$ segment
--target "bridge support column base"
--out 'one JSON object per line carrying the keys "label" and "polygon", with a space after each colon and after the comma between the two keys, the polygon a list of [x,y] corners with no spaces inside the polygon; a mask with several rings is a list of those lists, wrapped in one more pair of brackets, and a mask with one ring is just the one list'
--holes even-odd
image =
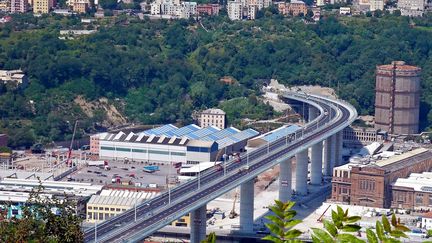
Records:
{"label": "bridge support column base", "polygon": [[308,166],[308,150],[306,149],[296,154],[296,193],[300,195],[306,195],[307,193],[307,186]]}
{"label": "bridge support column base", "polygon": [[191,228],[190,237],[190,242],[193,243],[199,243],[206,238],[206,205],[203,206],[191,212],[191,225],[190,230]]}
{"label": "bridge support column base", "polygon": [[279,200],[283,202],[287,202],[287,201],[291,200],[292,188],[292,162],[291,158],[288,159],[280,163],[280,167],[279,186]]}
{"label": "bridge support column base", "polygon": [[240,223],[241,231],[247,233],[252,233],[253,231],[254,208],[254,179],[252,179],[242,184],[240,190]]}
{"label": "bridge support column base", "polygon": [[311,147],[311,180],[310,180],[312,185],[320,185],[322,181],[322,166],[323,146],[323,142],[321,141]]}

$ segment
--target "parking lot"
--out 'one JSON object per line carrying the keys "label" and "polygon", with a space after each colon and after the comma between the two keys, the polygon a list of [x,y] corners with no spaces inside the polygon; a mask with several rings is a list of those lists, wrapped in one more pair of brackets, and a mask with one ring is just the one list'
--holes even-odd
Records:
{"label": "parking lot", "polygon": [[[67,181],[88,182],[101,185],[120,184],[127,185],[125,184],[136,185],[140,187],[166,187],[167,177],[171,178],[176,177],[177,173],[175,168],[165,164],[159,163],[123,162],[124,161],[108,161],[109,171],[103,166],[84,166],[69,176],[63,179],[63,181]],[[160,170],[152,173],[144,172],[143,167],[148,165],[158,165]]]}

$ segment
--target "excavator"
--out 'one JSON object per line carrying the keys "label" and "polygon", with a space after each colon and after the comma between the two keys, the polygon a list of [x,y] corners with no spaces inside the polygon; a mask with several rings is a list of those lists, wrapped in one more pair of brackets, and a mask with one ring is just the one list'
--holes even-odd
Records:
{"label": "excavator", "polygon": [[238,215],[235,211],[235,204],[237,200],[238,196],[238,192],[236,192],[234,198],[232,210],[230,211],[229,218],[232,219],[238,216]]}

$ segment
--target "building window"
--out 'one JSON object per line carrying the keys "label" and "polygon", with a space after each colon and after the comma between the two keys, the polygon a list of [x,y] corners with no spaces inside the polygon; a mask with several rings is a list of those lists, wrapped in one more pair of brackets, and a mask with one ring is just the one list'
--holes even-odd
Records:
{"label": "building window", "polygon": [[143,149],[132,149],[132,152],[146,153],[147,153],[147,151]]}
{"label": "building window", "polygon": [[432,206],[432,195],[429,195],[429,206]]}
{"label": "building window", "polygon": [[87,218],[91,220],[92,218],[92,214],[93,213],[89,212]]}
{"label": "building window", "polygon": [[99,210],[103,210],[103,207],[99,207]]}
{"label": "building window", "polygon": [[115,211],[115,208],[110,208],[110,211]]}
{"label": "building window", "polygon": [[165,151],[152,150],[148,150],[148,152],[154,154],[169,155],[169,152]]}
{"label": "building window", "polygon": [[423,204],[423,194],[422,193],[418,193],[417,195],[416,193],[416,204],[419,205]]}
{"label": "building window", "polygon": [[116,149],[113,147],[101,146],[101,150],[109,150],[113,151]]}
{"label": "building window", "polygon": [[186,156],[186,154],[182,152],[171,152],[171,155],[178,156]]}
{"label": "building window", "polygon": [[99,213],[99,220],[103,220],[103,213]]}
{"label": "building window", "polygon": [[117,147],[116,149],[117,151],[130,152],[131,150],[127,148],[125,148]]}
{"label": "building window", "polygon": [[109,209],[110,208],[105,208],[105,211],[108,211]]}
{"label": "building window", "polygon": [[93,209],[92,206],[88,206],[88,210],[92,210]]}
{"label": "building window", "polygon": [[117,210],[115,211],[120,212],[120,209],[118,208],[115,209]]}

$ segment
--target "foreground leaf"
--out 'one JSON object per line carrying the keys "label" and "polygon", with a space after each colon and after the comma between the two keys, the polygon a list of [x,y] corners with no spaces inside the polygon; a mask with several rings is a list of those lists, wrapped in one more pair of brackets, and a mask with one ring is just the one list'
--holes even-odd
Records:
{"label": "foreground leaf", "polygon": [[378,243],[378,240],[376,235],[371,229],[367,229],[366,231],[368,243]]}
{"label": "foreground leaf", "polygon": [[271,241],[275,243],[284,243],[283,241],[276,237],[272,235],[268,235],[264,237],[261,239]]}
{"label": "foreground leaf", "polygon": [[337,237],[337,239],[341,242],[354,243],[358,243],[356,242],[360,243],[361,241],[362,243],[366,242],[358,238],[353,235],[349,234],[345,234],[345,233],[343,234],[339,234]]}
{"label": "foreground leaf", "polygon": [[361,226],[353,224],[350,224],[343,226],[342,229],[344,232],[358,232],[361,228]]}
{"label": "foreground leaf", "polygon": [[383,241],[385,237],[384,233],[384,229],[382,223],[379,221],[377,221],[376,224],[376,230],[378,238],[382,241]]}
{"label": "foreground leaf", "polygon": [[385,231],[390,233],[391,231],[391,227],[389,222],[386,216],[382,215],[382,221],[383,227]]}
{"label": "foreground leaf", "polygon": [[333,223],[329,222],[329,221],[324,219],[323,222],[325,228],[334,238],[337,234],[337,228],[335,227]]}
{"label": "foreground leaf", "polygon": [[315,234],[320,241],[320,242],[327,243],[332,243],[334,242],[331,236],[325,231],[321,229],[317,228],[312,228],[313,233]]}

